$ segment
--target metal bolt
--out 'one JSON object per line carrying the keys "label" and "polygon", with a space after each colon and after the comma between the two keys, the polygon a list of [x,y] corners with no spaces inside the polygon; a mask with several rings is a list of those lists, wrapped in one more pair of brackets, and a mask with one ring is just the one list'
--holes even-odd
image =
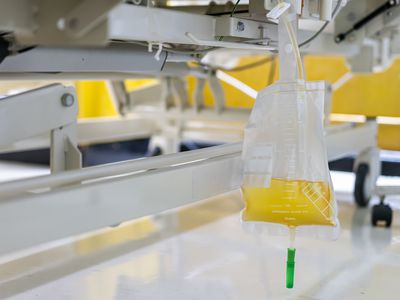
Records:
{"label": "metal bolt", "polygon": [[239,21],[237,24],[237,31],[241,32],[245,30],[245,24],[243,22]]}
{"label": "metal bolt", "polygon": [[62,31],[65,30],[65,20],[64,18],[60,18],[57,22],[57,28]]}
{"label": "metal bolt", "polygon": [[61,100],[62,105],[66,107],[70,107],[74,104],[75,100],[74,95],[73,95],[69,93],[66,93],[62,95]]}

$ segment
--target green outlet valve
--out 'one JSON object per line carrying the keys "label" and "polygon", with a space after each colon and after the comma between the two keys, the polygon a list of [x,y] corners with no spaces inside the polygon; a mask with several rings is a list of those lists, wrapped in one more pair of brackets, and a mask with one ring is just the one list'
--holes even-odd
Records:
{"label": "green outlet valve", "polygon": [[294,284],[294,280],[295,260],[295,255],[296,249],[294,248],[288,248],[287,255],[286,275],[286,288],[293,288]]}

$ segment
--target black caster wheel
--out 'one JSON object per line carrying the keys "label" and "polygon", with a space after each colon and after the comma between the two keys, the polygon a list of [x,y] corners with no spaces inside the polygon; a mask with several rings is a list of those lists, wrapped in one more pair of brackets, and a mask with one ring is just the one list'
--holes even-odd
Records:
{"label": "black caster wheel", "polygon": [[367,164],[363,163],[358,166],[355,174],[356,176],[354,190],[354,196],[356,204],[360,207],[367,207],[370,199],[370,195],[367,195],[365,191],[365,185],[369,171],[369,167]]}
{"label": "black caster wheel", "polygon": [[390,227],[392,222],[392,219],[393,215],[391,207],[389,205],[381,203],[382,204],[375,205],[373,206],[372,211],[372,216],[371,220],[373,226],[377,226],[385,223],[385,227]]}

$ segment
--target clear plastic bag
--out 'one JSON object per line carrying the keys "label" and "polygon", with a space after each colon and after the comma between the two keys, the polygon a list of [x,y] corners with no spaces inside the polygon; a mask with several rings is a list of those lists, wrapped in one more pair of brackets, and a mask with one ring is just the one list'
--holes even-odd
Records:
{"label": "clear plastic bag", "polygon": [[268,87],[259,93],[245,131],[243,151],[244,171],[242,191],[246,206],[242,213],[242,221],[259,230],[266,228],[271,232],[277,234],[295,230],[296,235],[309,235],[325,238],[334,238],[338,235],[339,224],[337,217],[337,209],[329,171],[325,143],[323,124],[324,108],[324,82],[310,82],[299,81],[290,83],[284,83],[280,82]]}
{"label": "clear plastic bag", "polygon": [[275,11],[281,11],[278,24],[280,71],[280,79],[278,83],[268,87],[259,93],[244,134],[243,157],[244,166],[242,192],[246,205],[241,215],[243,223],[259,231],[265,229],[274,234],[282,233],[289,235],[289,246],[287,250],[286,275],[286,288],[294,288],[295,260],[295,236],[302,235],[324,238],[337,238],[339,231],[339,223],[337,217],[337,209],[328,166],[323,125],[325,91],[323,82],[306,82],[297,37],[298,18],[292,1],[279,0]]}
{"label": "clear plastic bag", "polygon": [[280,81],[261,91],[258,95],[245,131],[243,150],[244,173],[242,185],[242,192],[246,205],[242,213],[242,221],[258,231],[266,228],[273,233],[287,233],[293,245],[295,235],[303,234],[326,238],[336,238],[339,231],[339,223],[337,217],[337,209],[328,166],[323,125],[325,91],[323,82],[305,82],[304,70],[298,45],[297,36],[298,19],[295,10],[290,1],[279,0],[276,8],[285,7],[289,9],[279,17],[278,31],[279,39]]}

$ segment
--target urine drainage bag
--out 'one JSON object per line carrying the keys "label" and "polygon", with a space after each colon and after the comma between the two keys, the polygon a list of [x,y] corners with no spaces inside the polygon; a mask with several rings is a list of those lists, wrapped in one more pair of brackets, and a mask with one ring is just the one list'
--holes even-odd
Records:
{"label": "urine drainage bag", "polygon": [[338,231],[337,208],[334,196],[328,165],[323,126],[325,86],[323,82],[306,82],[297,37],[298,17],[291,1],[278,0],[275,18],[279,18],[278,28],[280,71],[280,78],[278,82],[261,91],[258,95],[245,130],[243,150],[244,173],[242,185],[242,191],[245,202],[245,208],[242,212],[242,220],[246,223],[251,223],[253,227],[273,229],[272,232],[287,232],[294,244],[294,236],[305,233],[320,237],[336,238]]}
{"label": "urine drainage bag", "polygon": [[297,36],[298,17],[291,1],[278,0],[277,6],[273,9],[275,18],[279,18],[278,29],[279,43],[280,77],[279,82],[259,92],[244,134],[243,155],[244,170],[242,186],[242,192],[245,202],[245,208],[241,214],[243,223],[259,230],[266,228],[273,233],[286,233],[289,237],[286,267],[286,288],[293,288],[295,271],[295,236],[303,234],[326,238],[335,238],[338,234],[337,206],[334,197],[328,165],[323,125],[325,91],[323,82],[305,82],[304,70],[298,45]]}
{"label": "urine drainage bag", "polygon": [[305,234],[326,238],[336,238],[338,231],[337,208],[332,187],[327,158],[323,126],[324,100],[324,82],[310,82],[298,81],[290,83],[279,82],[265,89],[259,93],[249,119],[245,132],[243,150],[244,175],[242,185],[242,192],[245,202],[245,208],[242,212],[242,221],[249,227],[267,228],[270,233],[288,233],[292,231],[301,235]]}

